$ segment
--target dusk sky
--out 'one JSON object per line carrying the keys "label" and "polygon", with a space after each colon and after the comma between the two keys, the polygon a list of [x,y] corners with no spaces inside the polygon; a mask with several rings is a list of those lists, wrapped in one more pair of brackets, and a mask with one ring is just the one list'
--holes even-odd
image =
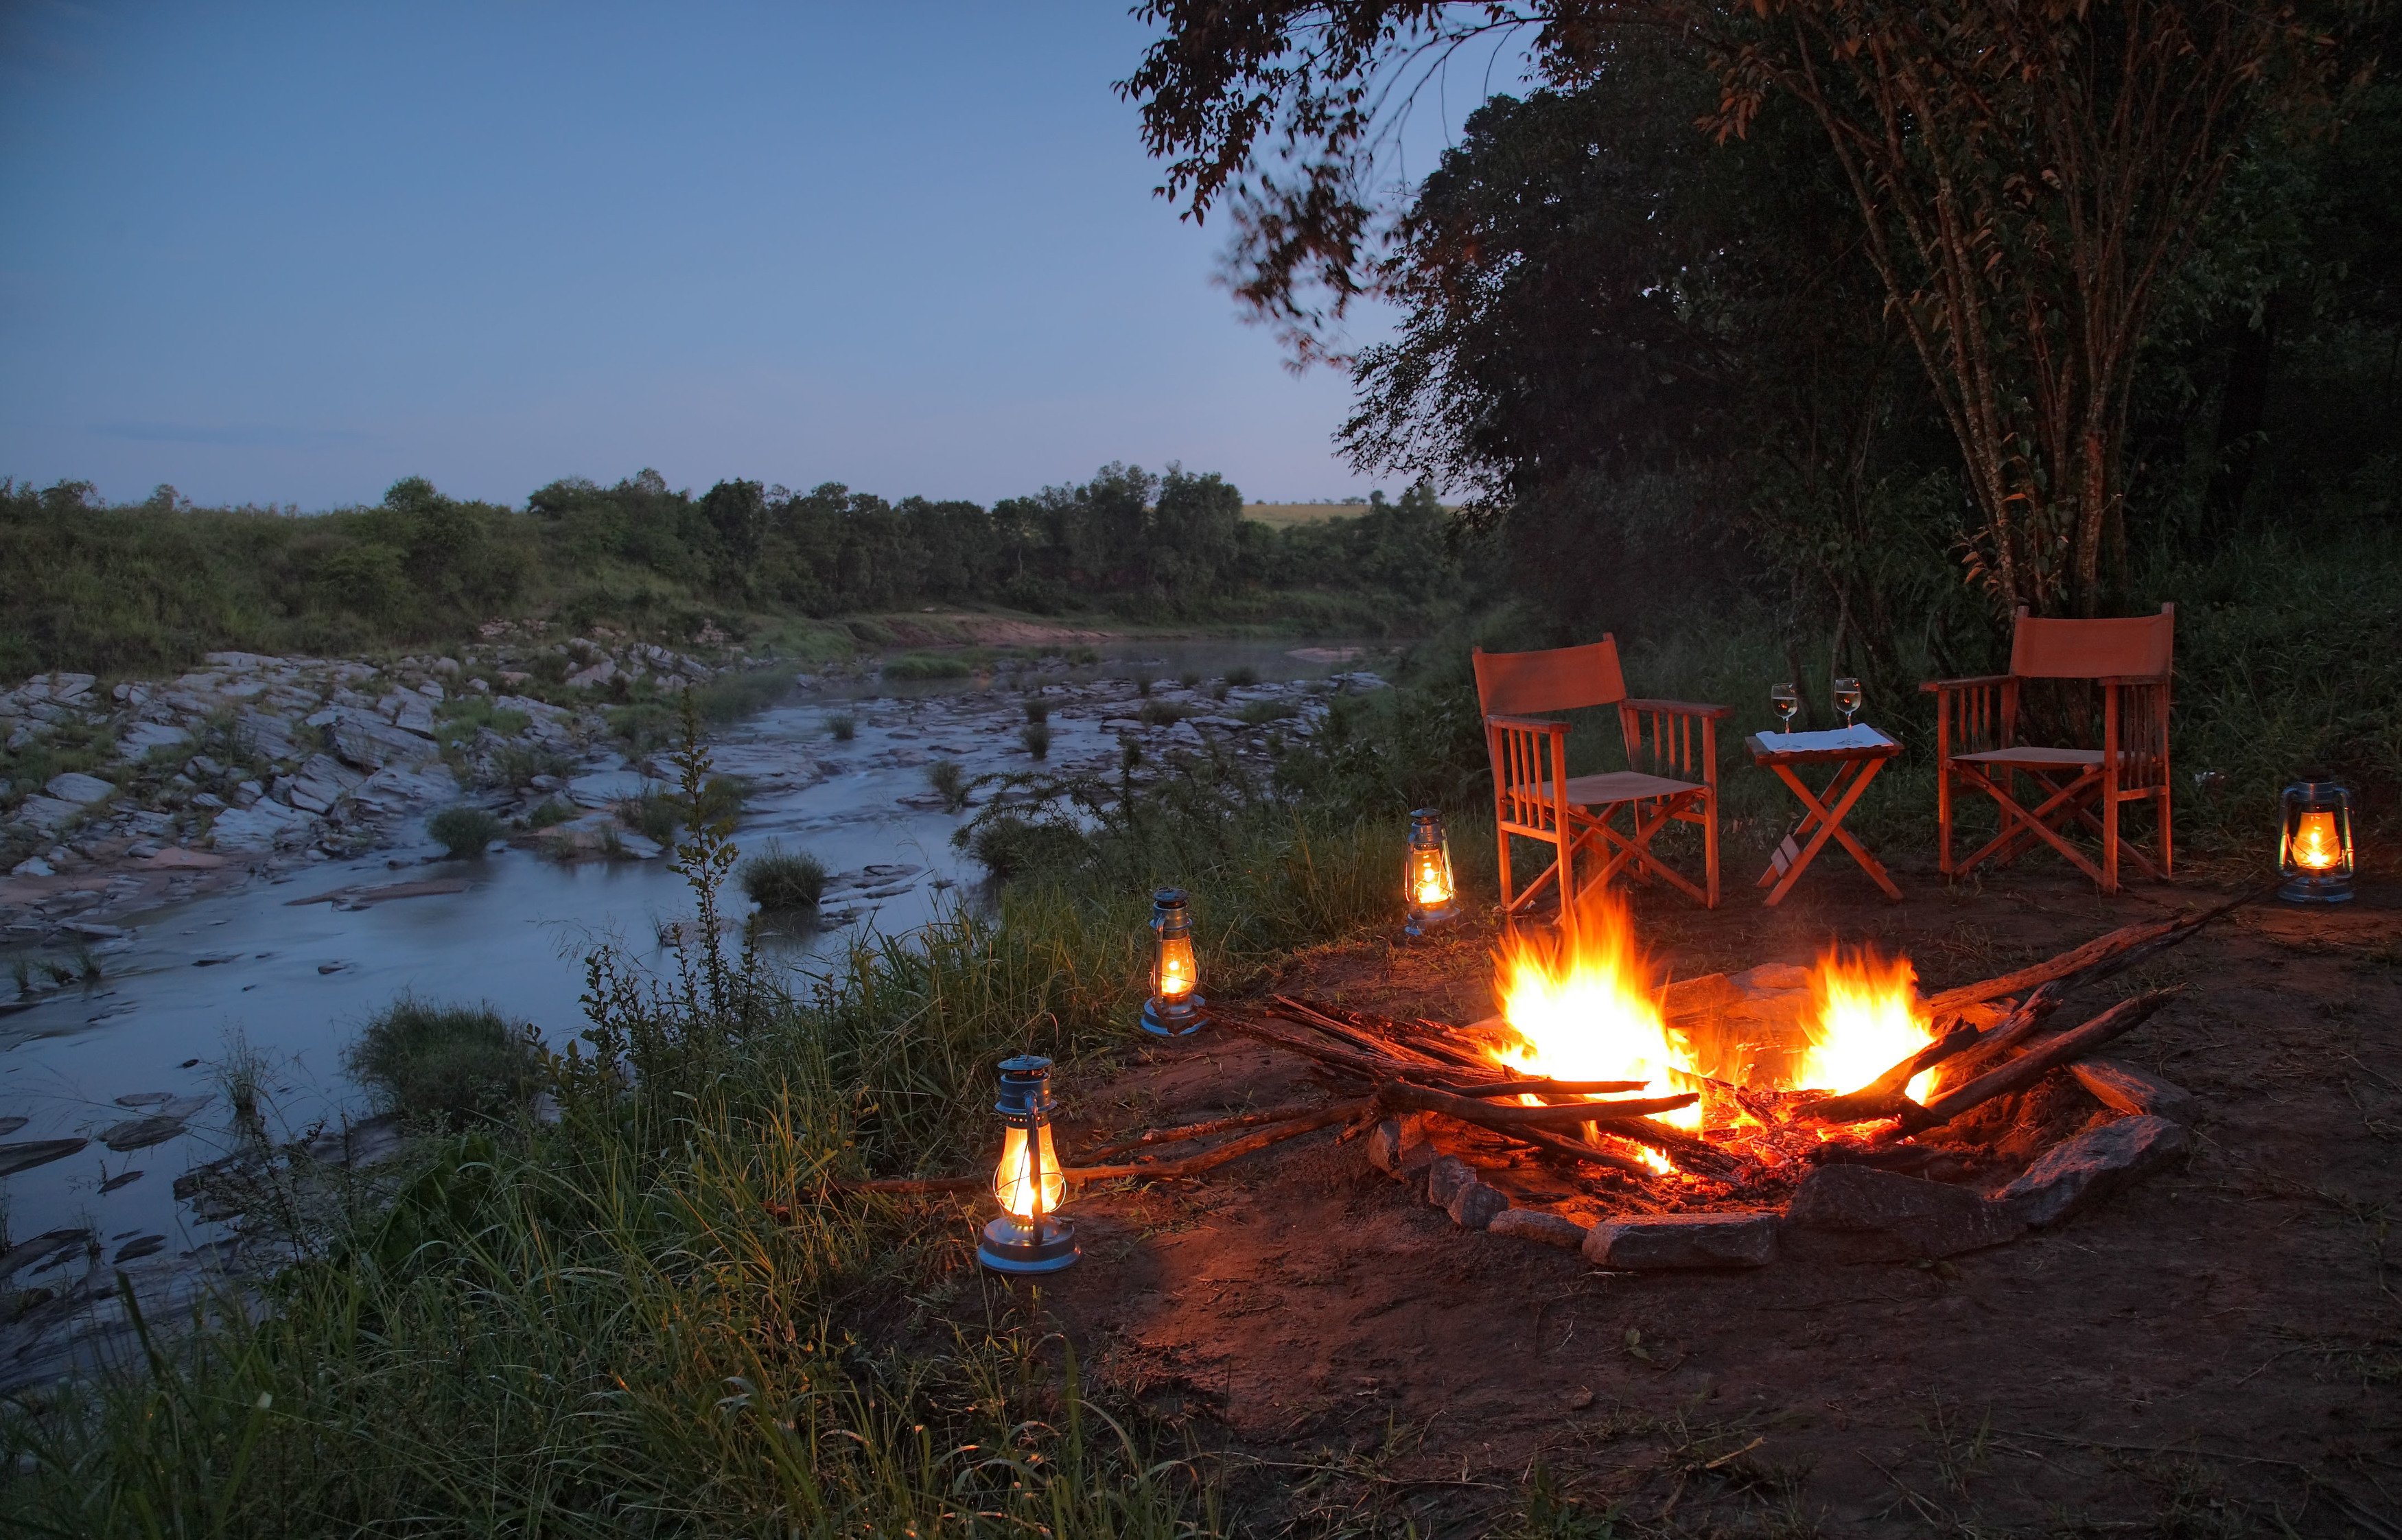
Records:
{"label": "dusk sky", "polygon": [[450,493],[514,502],[561,474],[612,481],[649,465],[695,488],[726,476],[986,501],[1088,475],[1107,461],[1224,471],[1254,501],[1336,497],[1369,490],[1331,451],[1347,382],[1324,369],[1297,379],[1211,278],[1225,231],[1179,223],[1111,82],[1131,72],[1147,36],[1120,5],[323,5],[159,6],[22,0],[0,8],[0,188],[10,229],[0,262],[0,475],[92,479],[109,500],[138,500],[163,481],[200,502],[371,502],[397,476],[423,474]]}

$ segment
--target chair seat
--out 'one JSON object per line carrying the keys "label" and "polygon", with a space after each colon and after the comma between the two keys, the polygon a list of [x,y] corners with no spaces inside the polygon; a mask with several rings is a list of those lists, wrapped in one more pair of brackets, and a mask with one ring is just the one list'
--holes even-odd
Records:
{"label": "chair seat", "polygon": [[2078,768],[2101,765],[2105,757],[2100,749],[2021,746],[1972,753],[1953,755],[1954,762],[2007,766]]}
{"label": "chair seat", "polygon": [[[1568,777],[1565,787],[1567,802],[1576,806],[1587,807],[1677,795],[1705,790],[1704,786],[1629,770]],[[1525,793],[1541,802],[1551,801],[1552,782],[1545,780]]]}

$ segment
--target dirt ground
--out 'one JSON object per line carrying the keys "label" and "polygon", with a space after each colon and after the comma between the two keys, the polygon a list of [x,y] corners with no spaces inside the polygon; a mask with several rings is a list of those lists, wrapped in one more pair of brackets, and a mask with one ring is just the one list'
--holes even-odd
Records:
{"label": "dirt ground", "polygon": [[[1085,1260],[1042,1286],[1038,1311],[1105,1374],[1221,1460],[1232,1498],[1265,1531],[1475,1533],[1515,1508],[1537,1478],[1572,1503],[1544,1527],[1562,1533],[2402,1534],[2402,1300],[2383,1254],[2402,1170],[2402,885],[2381,881],[2340,910],[2247,907],[2133,977],[2189,992],[2110,1052],[2195,1092],[2203,1104],[2191,1161],[2053,1229],[1938,1263],[1842,1265],[1785,1260],[1756,1272],[1604,1273],[1573,1253],[1463,1230],[1322,1132],[1186,1183],[1094,1193],[1073,1205]],[[1964,890],[1904,871],[1905,902],[1889,904],[1830,855],[1776,912],[1743,890],[1714,914],[1652,893],[1636,897],[1637,929],[1677,976],[1811,959],[1834,938],[1908,951],[1928,990],[1993,976],[2116,928],[2221,896],[2209,883],[2139,886],[2111,901],[2053,871],[2009,872]],[[1069,1161],[1105,1133],[1310,1100],[1313,1081],[1290,1054],[1208,1032],[1061,1086]],[[1305,957],[1278,987],[1388,1013],[1470,1021],[1490,1011],[1490,932],[1468,931],[1429,945],[1394,937]]]}

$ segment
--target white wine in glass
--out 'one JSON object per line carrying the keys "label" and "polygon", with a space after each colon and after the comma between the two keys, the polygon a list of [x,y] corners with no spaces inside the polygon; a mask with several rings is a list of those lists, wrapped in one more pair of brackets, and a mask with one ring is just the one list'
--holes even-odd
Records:
{"label": "white wine in glass", "polygon": [[1832,682],[1832,705],[1843,714],[1846,730],[1852,726],[1854,716],[1862,703],[1862,692],[1860,682],[1857,678],[1836,678]]}
{"label": "white wine in glass", "polygon": [[1800,694],[1793,683],[1778,683],[1773,687],[1770,695],[1772,706],[1781,721],[1785,732],[1789,734],[1800,707]]}

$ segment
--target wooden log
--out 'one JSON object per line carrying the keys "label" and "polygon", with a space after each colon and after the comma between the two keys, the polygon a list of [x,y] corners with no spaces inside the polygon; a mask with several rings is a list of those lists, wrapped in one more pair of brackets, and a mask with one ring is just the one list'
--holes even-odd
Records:
{"label": "wooden log", "polygon": [[2081,1057],[2140,1024],[2182,990],[2174,987],[2147,993],[2123,1001],[2080,1026],[2050,1039],[1926,1106],[1906,1107],[1900,1117],[1899,1132],[1910,1134],[1947,1122],[1988,1100],[2027,1088],[2052,1068]]}
{"label": "wooden log", "polygon": [[1495,1129],[1572,1126],[1586,1123],[1612,1124],[1641,1120],[1650,1115],[1691,1106],[1700,1098],[1693,1092],[1661,1097],[1608,1102],[1575,1102],[1551,1106],[1494,1106],[1485,1101],[1396,1080],[1377,1087],[1377,1100],[1395,1110],[1429,1111]]}
{"label": "wooden log", "polygon": [[1647,1180],[1652,1179],[1659,1174],[1640,1161],[1538,1129],[1514,1128],[1507,1131],[1504,1136],[1525,1142],[1537,1148],[1583,1162],[1601,1166]]}
{"label": "wooden log", "polygon": [[1517,1094],[1553,1095],[1601,1094],[1637,1091],[1650,1083],[1647,1080],[1561,1080],[1544,1077],[1471,1085],[1439,1085],[1433,1088],[1457,1095],[1484,1099]]}
{"label": "wooden log", "polygon": [[1370,1053],[1313,1039],[1266,1022],[1249,1018],[1222,1007],[1215,1007],[1211,1021],[1226,1029],[1277,1046],[1328,1066],[1371,1080],[1397,1079],[1455,1081],[1466,1077],[1484,1082],[1514,1079],[1496,1066],[1484,1072],[1478,1066],[1428,1064],[1387,1054]]}
{"label": "wooden log", "polygon": [[[1157,1179],[1193,1176],[1287,1139],[1347,1120],[1369,1108],[1371,1103],[1357,1100],[1332,1104],[1298,1115],[1289,1121],[1190,1156],[1171,1160],[1061,1168],[1061,1177],[1070,1183],[1128,1178]],[[925,1178],[881,1178],[834,1182],[829,1186],[836,1192],[870,1192],[899,1195],[961,1194],[989,1190],[992,1178],[987,1176]]]}
{"label": "wooden log", "polygon": [[1287,1017],[1332,1037],[1358,1050],[1432,1066],[1445,1062],[1418,1049],[1360,1029],[1306,1003],[1280,996],[1272,997],[1272,1008]]}
{"label": "wooden log", "polygon": [[1937,1020],[1970,1005],[2059,981],[2068,989],[2091,984],[2183,942],[2208,924],[2276,890],[2273,884],[2242,894],[2205,910],[2186,913],[2166,920],[2124,927],[2054,957],[1995,978],[1941,992],[1922,1002]]}
{"label": "wooden log", "polygon": [[1981,1035],[1975,1027],[1962,1027],[1926,1046],[1859,1090],[1800,1106],[1792,1114],[1797,1121],[1830,1123],[1861,1121],[1898,1116],[1910,1104],[1906,1089],[1917,1075],[1977,1044]]}

